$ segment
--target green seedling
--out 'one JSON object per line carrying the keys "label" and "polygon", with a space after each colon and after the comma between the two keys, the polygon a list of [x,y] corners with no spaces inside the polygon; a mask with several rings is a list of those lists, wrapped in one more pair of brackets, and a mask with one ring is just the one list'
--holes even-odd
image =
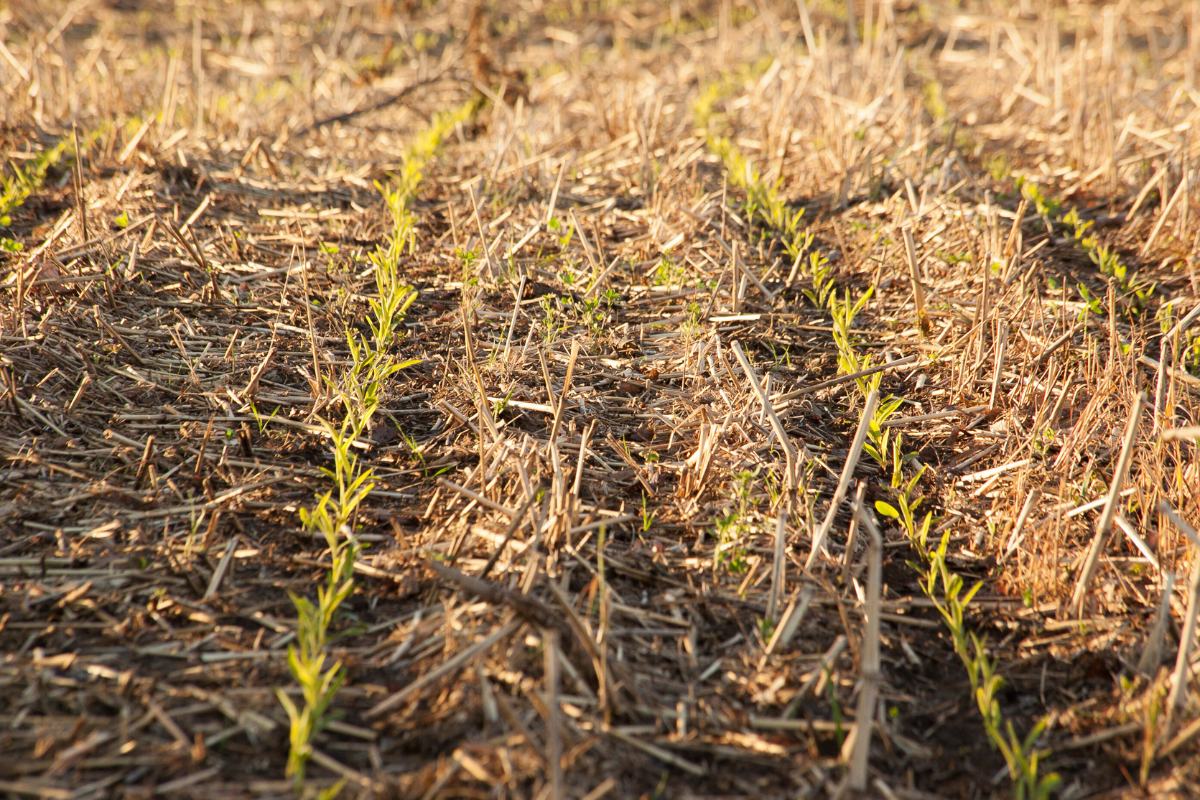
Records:
{"label": "green seedling", "polygon": [[375,283],[373,296],[368,300],[367,333],[349,329],[344,333],[351,363],[338,380],[327,381],[343,412],[340,422],[322,423],[331,444],[332,466],[321,469],[333,486],[318,496],[313,507],[301,509],[300,517],[305,530],[322,538],[330,554],[331,564],[318,588],[316,601],[293,593],[292,599],[297,615],[296,642],[288,649],[288,666],[302,698],[299,704],[281,689],[276,694],[290,721],[287,773],[301,790],[314,738],[326,726],[333,700],[347,677],[341,662],[332,658],[327,648],[336,613],[354,591],[354,566],[361,548],[355,534],[357,512],[375,487],[373,470],[361,463],[354,446],[369,429],[387,385],[396,374],[418,363],[417,359],[402,359],[396,355],[396,346],[403,335],[403,321],[417,294],[401,277],[400,261],[415,245],[415,217],[409,208],[421,181],[422,171],[453,127],[469,118],[479,106],[473,101],[451,112],[436,115],[430,126],[406,149],[400,170],[387,185],[376,184],[391,217],[392,226],[386,241],[369,256]]}
{"label": "green seedling", "polygon": [[714,554],[714,570],[722,566],[733,574],[743,574],[748,567],[746,548],[743,543],[754,530],[750,514],[751,487],[757,475],[756,471],[744,470],[735,475],[734,504],[714,521],[717,542]]}
{"label": "green seedling", "polygon": [[264,417],[258,410],[255,404],[252,401],[249,406],[252,416],[255,421],[259,434],[264,433],[267,427],[279,413],[280,407],[276,406],[269,416]]}
{"label": "green seedling", "polygon": [[684,285],[687,273],[683,266],[675,261],[668,255],[663,255],[654,269],[653,278],[654,285],[661,287],[675,287]]}

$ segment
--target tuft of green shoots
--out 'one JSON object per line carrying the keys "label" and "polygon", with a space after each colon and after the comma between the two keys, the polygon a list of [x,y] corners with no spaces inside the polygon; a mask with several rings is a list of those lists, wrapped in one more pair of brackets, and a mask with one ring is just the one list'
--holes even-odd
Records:
{"label": "tuft of green shoots", "polygon": [[41,152],[25,166],[16,166],[12,175],[0,178],[0,227],[7,227],[11,225],[11,212],[20,207],[30,195],[42,185],[50,169],[57,165],[65,155],[73,152],[73,142],[71,137],[64,137],[51,147]]}
{"label": "tuft of green shoots", "polygon": [[[12,227],[12,212],[21,207],[29,197],[43,185],[49,172],[66,157],[77,158],[73,136],[65,136],[52,146],[40,152],[24,166],[14,166],[12,174],[0,176],[0,228]],[[105,125],[80,136],[80,148],[86,150],[111,126]],[[22,243],[10,237],[0,237],[0,250],[15,253],[23,251]]]}

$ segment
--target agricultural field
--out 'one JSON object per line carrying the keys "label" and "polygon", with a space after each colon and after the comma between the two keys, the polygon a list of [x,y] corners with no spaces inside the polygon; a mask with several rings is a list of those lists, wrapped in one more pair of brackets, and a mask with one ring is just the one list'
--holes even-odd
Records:
{"label": "agricultural field", "polygon": [[1200,797],[1200,458],[1200,5],[1184,1],[828,0],[447,0],[9,0],[0,13],[0,796],[45,798],[989,798]]}

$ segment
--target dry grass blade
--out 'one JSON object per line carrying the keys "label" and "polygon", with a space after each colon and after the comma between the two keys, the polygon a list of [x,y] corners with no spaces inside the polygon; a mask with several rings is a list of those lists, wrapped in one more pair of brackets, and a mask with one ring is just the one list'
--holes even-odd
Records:
{"label": "dry grass blade", "polygon": [[1035,489],[1028,494],[1015,522],[1005,550],[1005,559],[1019,548],[1024,537],[1024,529],[1031,513],[1041,496],[1040,490]]}
{"label": "dry grass blade", "polygon": [[1164,577],[1161,598],[1155,617],[1154,623],[1138,661],[1138,671],[1145,676],[1153,676],[1163,659],[1163,649],[1170,620],[1170,602],[1174,589],[1176,579],[1173,573],[1168,572]]}
{"label": "dry grass blade", "polygon": [[706,774],[704,767],[681,757],[665,749],[618,730],[611,730],[608,735],[626,744],[643,751],[664,763],[678,768],[689,774],[699,777]]}
{"label": "dry grass blade", "polygon": [[545,701],[547,712],[546,725],[547,729],[546,760],[550,773],[549,796],[552,800],[561,800],[565,796],[562,767],[562,750],[563,742],[559,704],[559,659],[558,632],[548,628],[544,633],[544,647]]}
{"label": "dry grass blade", "polygon": [[785,591],[786,569],[786,555],[785,551],[787,524],[787,509],[781,509],[776,521],[772,566],[771,590],[768,600],[766,615],[768,619],[774,620]]}

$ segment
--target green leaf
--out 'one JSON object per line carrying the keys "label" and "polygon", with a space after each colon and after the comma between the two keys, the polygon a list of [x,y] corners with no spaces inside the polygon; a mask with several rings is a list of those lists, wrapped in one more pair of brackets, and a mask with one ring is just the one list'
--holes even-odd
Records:
{"label": "green leaf", "polygon": [[880,500],[875,502],[875,508],[878,513],[886,517],[899,520],[900,516],[899,512],[894,506],[884,501]]}

